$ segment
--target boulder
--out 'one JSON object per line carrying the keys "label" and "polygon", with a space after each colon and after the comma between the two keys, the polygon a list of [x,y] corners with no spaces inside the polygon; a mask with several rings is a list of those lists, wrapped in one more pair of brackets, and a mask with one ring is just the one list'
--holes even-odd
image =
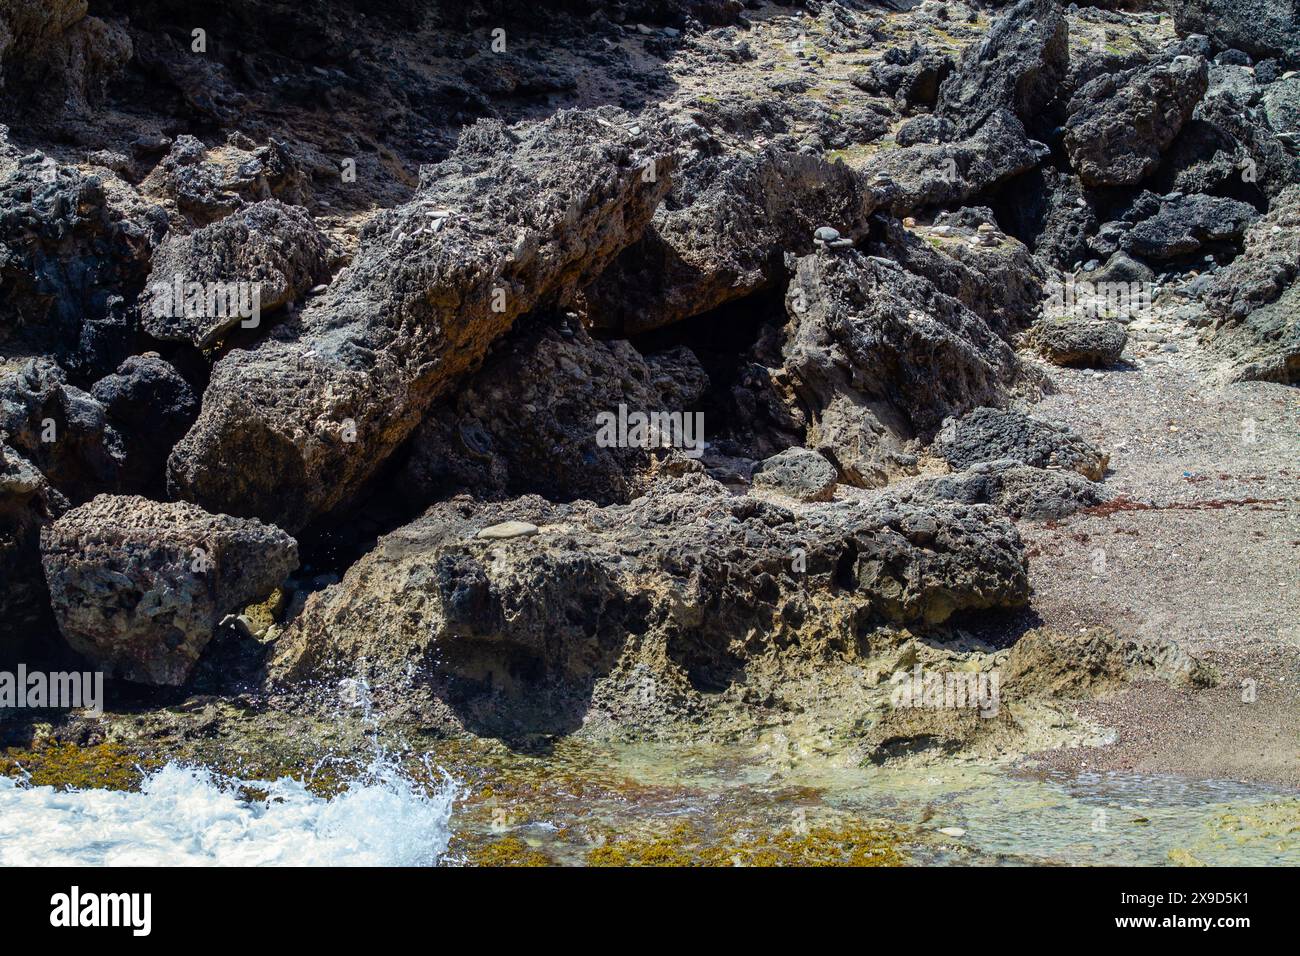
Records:
{"label": "boulder", "polygon": [[0,372],[0,430],[8,435],[8,442],[38,468],[59,491],[78,504],[106,489],[117,490],[127,465],[127,448],[122,436],[109,421],[106,407],[91,394],[68,383],[67,373],[50,358],[31,359],[17,368]]}
{"label": "boulder", "polygon": [[990,504],[1012,517],[1040,521],[1061,519],[1083,508],[1094,506],[1105,500],[1098,485],[1077,473],[1029,466],[1010,458],[989,462],[980,462],[952,474],[923,480],[909,490],[912,501],[944,500],[968,504]]}
{"label": "boulder", "polygon": [[946,420],[931,449],[956,469],[965,469],[979,463],[1011,459],[1033,467],[1072,470],[1093,481],[1101,481],[1109,461],[1109,455],[1097,449],[1067,429],[1016,411],[980,407],[962,417]]}
{"label": "boulder", "polygon": [[176,137],[168,152],[141,184],[141,191],[146,195],[171,202],[187,223],[199,226],[210,224],[235,212],[247,204],[273,199],[299,206],[306,197],[305,186],[306,176],[299,162],[284,145],[274,140],[262,147],[235,136],[230,143],[210,148],[196,137],[186,134]]}
{"label": "boulder", "polygon": [[788,316],[782,375],[792,402],[808,415],[807,444],[837,464],[843,480],[856,485],[878,486],[907,471],[913,459],[904,446],[911,438],[935,430],[945,417],[1000,399],[1021,371],[1011,347],[977,314],[924,277],[910,272],[894,261],[850,251],[845,254],[817,254],[799,259],[785,298]]}
{"label": "boulder", "polygon": [[1100,76],[1083,86],[1070,100],[1063,142],[1072,164],[1084,183],[1094,187],[1137,184],[1156,169],[1164,152],[1188,120],[1208,87],[1208,66],[1202,58],[1182,55],[1124,72]]}
{"label": "boulder", "polygon": [[954,67],[951,57],[924,47],[915,42],[909,47],[890,47],[880,60],[874,62],[851,79],[852,84],[870,95],[894,98],[906,106],[933,106],[938,95],[940,85]]}
{"label": "boulder", "polygon": [[106,86],[130,60],[133,50],[128,31],[120,24],[87,15],[87,0],[43,0],[38,4],[25,0],[0,0],[0,87],[14,111],[27,112],[38,118],[88,115],[102,102]]}
{"label": "boulder", "polygon": [[1203,299],[1213,322],[1203,335],[1207,346],[1225,360],[1220,375],[1229,380],[1261,380],[1293,384],[1300,381],[1300,248],[1300,185],[1291,185],[1276,197],[1268,213],[1257,221],[1246,233],[1243,254],[1211,276]]}
{"label": "boulder", "polygon": [[169,236],[155,252],[146,290],[141,301],[142,322],[148,333],[160,340],[188,341],[199,348],[210,348],[235,326],[258,328],[262,312],[271,312],[301,298],[307,291],[329,279],[329,242],[305,210],[267,199],[189,234]]}
{"label": "boulder", "polygon": [[966,208],[937,215],[931,228],[904,228],[899,221],[878,217],[880,239],[869,244],[868,251],[876,256],[894,260],[911,273],[932,283],[938,290],[959,300],[1001,337],[1009,341],[1036,312],[1043,295],[1046,273],[1023,243],[1001,233],[993,244],[977,243],[981,226],[991,226],[996,222],[989,208]]}
{"label": "boulder", "polygon": [[297,565],[297,542],[279,529],[254,520],[213,515],[187,502],[160,503],[133,496],[102,495],[68,512],[41,532],[42,562],[58,627],[70,645],[111,675],[150,685],[171,686],[182,685],[224,615],[272,592]]}
{"label": "boulder", "polygon": [[166,461],[172,448],[194,422],[198,412],[198,400],[189,384],[174,367],[154,352],[127,358],[114,373],[99,380],[90,389],[90,396],[103,407],[109,423],[120,437],[125,458],[119,477],[119,485],[124,489],[142,493],[160,494],[164,490]]}
{"label": "boulder", "polygon": [[850,241],[861,236],[879,199],[859,175],[846,165],[803,154],[784,152],[771,148],[754,155],[719,150],[718,144],[705,140],[710,145],[684,166],[672,191],[640,241],[629,247],[586,292],[592,322],[599,327],[632,335],[677,322],[777,284],[784,277],[783,254],[812,252],[815,230],[828,223]]}
{"label": "boulder", "polygon": [[1170,6],[1179,34],[1199,33],[1208,36],[1215,47],[1241,50],[1256,58],[1276,57],[1286,60],[1293,68],[1300,67],[1300,37],[1296,32],[1297,14],[1294,0],[1178,0]]}
{"label": "boulder", "polygon": [[166,229],[166,214],[136,197],[126,199],[101,176],[58,163],[37,151],[23,155],[7,142],[7,129],[0,125],[0,341],[17,340],[29,348],[28,354],[50,354],[74,372],[93,378],[110,372],[129,354],[132,330],[124,295],[143,284],[152,247]]}
{"label": "boulder", "polygon": [[1068,25],[1059,5],[1051,0],[1022,0],[996,18],[983,40],[964,49],[957,66],[940,87],[936,114],[953,122],[962,136],[973,134],[997,111],[1009,110],[1027,127],[1039,121],[1046,106],[1058,94],[1058,86],[1068,70]]}
{"label": "boulder", "polygon": [[873,155],[865,166],[863,174],[880,196],[880,203],[900,218],[929,208],[957,206],[1034,168],[1051,154],[1048,147],[1029,138],[1021,121],[1008,110],[992,112],[979,128],[968,136],[945,142],[919,142],[900,149],[884,150]]}
{"label": "boulder", "polygon": [[760,464],[753,474],[752,485],[755,489],[770,491],[804,502],[833,500],[839,470],[821,455],[806,448],[793,447],[768,458]]}
{"label": "boulder", "polygon": [[1120,240],[1121,247],[1132,254],[1148,259],[1169,260],[1192,255],[1208,244],[1233,242],[1241,238],[1250,224],[1258,215],[1250,204],[1225,197],[1202,195],[1184,195],[1162,200],[1157,213],[1136,223]]}
{"label": "boulder", "polygon": [[431,404],[480,363],[489,346],[523,313],[571,298],[640,234],[669,183],[675,163],[659,144],[662,139],[611,107],[595,111],[564,111],[517,134],[498,122],[482,122],[466,131],[451,158],[426,170],[421,187],[407,205],[379,213],[371,223],[354,260],[309,307],[251,350],[235,349],[215,365],[196,425],[174,449],[169,464],[169,486],[176,496],[196,501],[215,511],[265,517],[292,531],[345,502],[349,502],[411,433]]}
{"label": "boulder", "polygon": [[1062,366],[1107,367],[1118,362],[1127,340],[1127,333],[1122,324],[1114,321],[1076,317],[1058,317],[1044,320],[1030,329],[1029,338],[1035,348],[1054,364]]}

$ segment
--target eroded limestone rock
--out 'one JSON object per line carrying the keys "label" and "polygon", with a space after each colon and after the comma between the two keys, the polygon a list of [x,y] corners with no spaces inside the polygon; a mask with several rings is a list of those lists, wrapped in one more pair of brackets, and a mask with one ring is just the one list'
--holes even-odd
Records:
{"label": "eroded limestone rock", "polygon": [[298,564],[295,540],[278,529],[258,521],[208,513],[187,502],[160,503],[133,496],[102,495],[69,512],[41,532],[42,563],[59,629],[72,647],[112,675],[151,685],[182,685],[224,615],[272,592]]}

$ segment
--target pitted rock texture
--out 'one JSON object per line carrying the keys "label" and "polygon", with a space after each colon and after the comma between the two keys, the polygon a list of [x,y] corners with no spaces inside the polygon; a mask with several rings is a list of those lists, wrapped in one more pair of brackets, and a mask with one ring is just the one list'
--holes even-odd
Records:
{"label": "pitted rock texture", "polygon": [[182,685],[224,615],[271,592],[298,565],[296,541],[278,529],[253,520],[214,515],[186,502],[158,503],[140,497],[103,495],[67,513],[41,532],[42,563],[59,629],[72,647],[113,676],[151,685]]}
{"label": "pitted rock texture", "polygon": [[[212,223],[232,214],[248,204],[275,199],[298,205],[303,198],[304,173],[298,162],[283,145],[275,141],[259,147],[242,137],[233,137],[232,142],[211,149],[195,136],[183,135],[177,138],[168,152],[140,186],[145,194],[169,202],[185,222],[200,226]],[[224,231],[213,234],[217,238],[231,235]]]}
{"label": "pitted rock texture", "polygon": [[1054,364],[1065,366],[1106,367],[1115,364],[1120,358],[1127,340],[1127,333],[1120,323],[1108,320],[1058,317],[1043,321],[1030,330],[1030,342]]}
{"label": "pitted rock texture", "polygon": [[922,141],[899,149],[885,151],[874,156],[865,170],[870,185],[884,194],[882,203],[899,217],[931,208],[959,205],[1038,166],[1051,153],[1047,146],[1030,138],[1020,120],[1007,109],[994,111],[981,126],[967,137],[941,142]]}
{"label": "pitted rock texture", "polygon": [[790,320],[786,335],[783,381],[787,382],[790,400],[808,417],[808,445],[837,464],[845,481],[870,487],[886,484],[890,477],[907,473],[913,457],[905,446],[910,439],[935,431],[945,417],[1000,399],[1021,371],[1012,349],[980,316],[921,276],[913,274],[894,261],[850,251],[817,253],[799,260],[785,300]]}
{"label": "pitted rock texture", "polygon": [[0,342],[29,342],[44,353],[56,355],[70,367],[91,374],[107,374],[130,353],[130,322],[125,302],[147,275],[150,251],[166,229],[166,215],[137,197],[126,200],[100,175],[69,167],[38,151],[23,155],[8,143],[6,127],[0,126]]}
{"label": "pitted rock texture", "polygon": [[25,100],[25,107],[83,116],[102,103],[106,86],[132,58],[133,48],[128,33],[120,24],[87,15],[87,0],[0,0],[0,87],[6,96]]}
{"label": "pitted rock texture", "polygon": [[955,71],[946,79],[940,89],[936,113],[955,123],[959,133],[970,134],[980,127],[998,110],[1011,110],[1025,125],[1039,121],[1043,110],[1055,96],[1068,67],[1068,26],[1059,5],[1049,0],[1021,0],[996,20],[983,41],[964,52]]}
{"label": "pitted rock texture", "polygon": [[[151,272],[141,306],[142,322],[148,333],[161,340],[187,340],[201,348],[211,347],[234,326],[258,327],[262,313],[277,310],[329,279],[329,247],[327,239],[304,210],[267,199],[189,234],[169,236],[154,253]],[[200,286],[201,299],[192,295],[188,286]],[[222,294],[209,301],[209,288]]]}
{"label": "pitted rock texture", "polygon": [[[783,255],[813,251],[815,229],[828,224],[850,240],[862,235],[879,200],[877,194],[850,168],[815,157],[769,150],[752,157],[736,153],[704,154],[684,164],[679,178],[641,240],[626,250],[586,292],[594,324],[632,335],[686,319],[774,285],[784,276]],[[696,150],[717,150],[707,139]]]}
{"label": "pitted rock texture", "polygon": [[1205,60],[1181,54],[1169,60],[1123,73],[1100,76],[1087,84],[1070,100],[1064,138],[1065,147],[1082,180],[1091,186],[1133,185],[1155,170],[1164,151],[1187,122],[1208,87],[1208,68]]}
{"label": "pitted rock texture", "polygon": [[108,422],[121,437],[125,460],[120,477],[120,484],[124,489],[159,496],[164,492],[166,460],[172,448],[193,423],[198,413],[198,399],[190,385],[175,368],[154,352],[127,358],[114,373],[99,380],[90,389],[91,397],[103,406]]}
{"label": "pitted rock texture", "polygon": [[820,454],[804,448],[793,447],[763,461],[753,474],[752,486],[756,489],[771,491],[801,501],[828,501],[833,499],[839,470]]}
{"label": "pitted rock texture", "polygon": [[[919,627],[940,623],[957,611],[1023,604],[1028,592],[1019,538],[1006,518],[983,506],[840,503],[806,506],[797,512],[751,497],[734,497],[710,479],[694,476],[667,482],[628,505],[599,508],[583,502],[557,506],[532,496],[497,505],[461,500],[439,504],[413,523],[386,537],[335,586],[315,595],[277,646],[270,673],[273,684],[364,673],[378,686],[433,694],[448,722],[493,734],[577,726],[606,685],[624,683],[652,665],[679,674],[688,697],[720,693],[740,678],[747,661],[792,645],[822,646],[854,641],[856,630],[874,621],[895,621]],[[477,537],[480,530],[508,519],[535,524],[539,533],[499,542]]]}
{"label": "pitted rock texture", "polygon": [[1035,467],[1073,470],[1095,482],[1102,479],[1109,461],[1109,455],[1094,448],[1069,430],[1015,411],[981,407],[960,418],[945,421],[933,445],[933,451],[945,459],[955,468],[962,469],[978,463],[1010,459]]}
{"label": "pitted rock texture", "polygon": [[216,364],[197,424],[172,453],[169,472],[173,493],[222,512],[264,517],[292,530],[352,498],[419,422],[431,402],[480,362],[488,347],[524,312],[569,298],[640,233],[669,184],[674,160],[656,145],[660,141],[615,109],[562,113],[519,136],[498,123],[481,123],[467,131],[455,156],[434,168],[412,202],[376,217],[356,261],[305,311],[251,351],[235,350]]}
{"label": "pitted rock texture", "polygon": [[1237,49],[1259,58],[1280,58],[1293,69],[1300,67],[1300,40],[1296,28],[1298,16],[1294,0],[1180,0],[1170,6],[1176,24],[1182,32],[1206,34],[1218,49]]}
{"label": "pitted rock texture", "polygon": [[621,405],[626,414],[697,414],[709,379],[694,355],[685,347],[643,357],[627,340],[595,341],[580,324],[567,322],[557,327],[548,325],[504,338],[479,372],[471,376],[454,396],[434,407],[413,435],[411,452],[400,479],[404,491],[420,506],[464,492],[480,498],[501,498],[530,491],[554,500],[584,498],[603,504],[628,501],[640,488],[656,460],[669,453],[660,445],[600,441],[602,422],[619,420]]}
{"label": "pitted rock texture", "polygon": [[1291,186],[1276,198],[1272,209],[1247,231],[1244,252],[1233,263],[1212,276],[1204,299],[1215,321],[1205,337],[1208,345],[1226,359],[1225,377],[1235,380],[1261,380],[1290,384],[1300,381],[1300,238],[1300,186]]}
{"label": "pitted rock texture", "polygon": [[1102,502],[1105,497],[1098,484],[1074,472],[1034,467],[1012,459],[977,463],[953,474],[924,480],[909,490],[913,500],[920,502],[935,500],[951,501],[966,504],[990,504],[1013,517],[1034,520],[1059,519]]}
{"label": "pitted rock texture", "polygon": [[1128,252],[1152,260],[1170,260],[1196,253],[1204,246],[1239,240],[1257,216],[1255,209],[1247,203],[1223,197],[1194,195],[1162,200],[1155,214],[1136,223],[1120,240],[1119,245]]}
{"label": "pitted rock texture", "polygon": [[32,461],[49,480],[75,503],[81,503],[105,488],[118,489],[128,452],[122,437],[109,421],[106,407],[91,394],[68,383],[67,373],[51,359],[32,359],[17,369],[0,373],[0,431],[7,433],[9,443]]}

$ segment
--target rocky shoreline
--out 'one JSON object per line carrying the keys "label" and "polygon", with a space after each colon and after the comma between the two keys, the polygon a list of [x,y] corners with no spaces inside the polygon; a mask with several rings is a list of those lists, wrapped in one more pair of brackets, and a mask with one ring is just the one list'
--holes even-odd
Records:
{"label": "rocky shoreline", "polygon": [[[237,0],[203,19],[178,0],[0,1],[0,665],[103,671],[110,680],[105,714],[5,711],[0,742],[27,765],[68,747],[282,773],[384,740],[544,753],[567,746],[758,747],[769,769],[802,747],[863,768],[985,766],[1162,773],[1300,788],[1300,561],[1300,30],[1285,0],[1267,0],[1260,16],[1214,0],[1106,4],[717,0],[444,4],[331,0],[308,13],[276,0]],[[339,701],[364,686],[365,722]],[[872,831],[861,852],[893,859]],[[774,860],[820,853],[784,843]]]}

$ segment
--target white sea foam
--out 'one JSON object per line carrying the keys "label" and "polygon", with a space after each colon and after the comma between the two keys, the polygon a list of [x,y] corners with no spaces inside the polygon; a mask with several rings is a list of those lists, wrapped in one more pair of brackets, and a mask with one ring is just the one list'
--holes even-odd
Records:
{"label": "white sea foam", "polygon": [[[457,789],[449,778],[433,789],[414,781],[395,763],[378,755],[370,767],[337,795],[328,799],[311,794],[303,784],[288,778],[272,782],[251,782],[222,777],[205,769],[169,764],[149,775],[138,793],[94,790],[64,792],[0,777],[0,865],[180,865],[421,866],[438,864],[448,848],[450,816]],[[240,786],[256,787],[268,796],[253,801],[240,794]]]}

